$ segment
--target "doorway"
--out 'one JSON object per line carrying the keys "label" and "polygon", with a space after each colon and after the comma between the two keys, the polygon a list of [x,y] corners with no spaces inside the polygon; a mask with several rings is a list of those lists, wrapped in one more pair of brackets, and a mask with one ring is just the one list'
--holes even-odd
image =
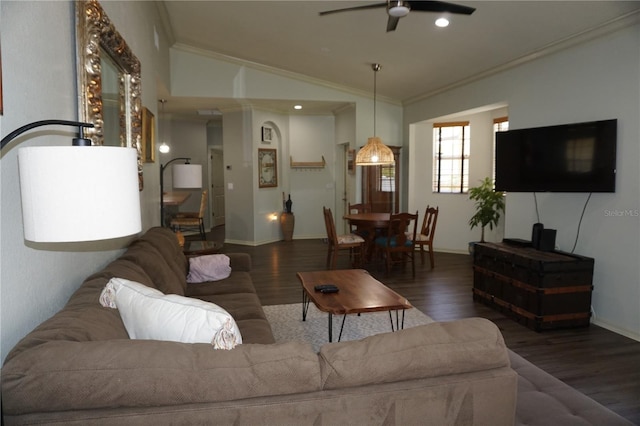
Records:
{"label": "doorway", "polygon": [[210,203],[211,201],[210,209],[212,216],[212,228],[225,224],[225,199],[224,176],[224,168],[223,153],[222,149],[210,149],[210,161],[211,165],[210,170],[211,192]]}
{"label": "doorway", "polygon": [[398,213],[399,209],[400,177],[400,153],[401,147],[388,146],[394,153],[395,164],[389,165],[379,165],[362,167],[362,197],[363,203],[371,205],[372,212]]}

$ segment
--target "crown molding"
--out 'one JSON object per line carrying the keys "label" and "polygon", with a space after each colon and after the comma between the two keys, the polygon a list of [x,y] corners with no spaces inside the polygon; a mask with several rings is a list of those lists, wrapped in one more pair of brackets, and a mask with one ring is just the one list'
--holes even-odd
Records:
{"label": "crown molding", "polygon": [[401,104],[405,107],[456,88],[461,87],[524,64],[586,42],[596,39],[640,22],[640,10],[636,10],[591,28],[582,31],[549,44],[528,54],[515,59],[506,63],[440,88],[417,96],[405,99]]}
{"label": "crown molding", "polygon": [[156,7],[158,12],[162,26],[167,36],[169,46],[173,45],[176,41],[170,21],[169,15],[164,1],[155,1]]}

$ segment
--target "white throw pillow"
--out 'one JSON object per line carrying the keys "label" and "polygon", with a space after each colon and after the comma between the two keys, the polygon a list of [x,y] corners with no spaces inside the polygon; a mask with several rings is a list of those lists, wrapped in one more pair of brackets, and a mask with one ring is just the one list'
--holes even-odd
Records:
{"label": "white throw pillow", "polygon": [[242,342],[241,334],[232,316],[224,309],[212,303],[177,295],[166,295],[157,290],[139,283],[119,278],[112,278],[102,291],[100,298],[102,306],[118,309],[130,338],[172,341],[187,343],[210,343],[217,349],[231,349]]}
{"label": "white throw pillow", "polygon": [[187,278],[187,283],[197,283],[209,281],[217,281],[227,278],[231,274],[230,259],[229,257],[223,254],[215,254],[211,255],[206,255],[188,258],[190,266]]}

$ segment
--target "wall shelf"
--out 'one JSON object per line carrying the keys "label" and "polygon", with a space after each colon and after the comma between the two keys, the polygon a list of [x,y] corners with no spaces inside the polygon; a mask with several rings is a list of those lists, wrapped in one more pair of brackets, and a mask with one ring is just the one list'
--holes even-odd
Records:
{"label": "wall shelf", "polygon": [[324,156],[322,156],[322,161],[316,162],[294,162],[292,157],[290,157],[290,167],[293,168],[324,168],[326,164],[326,162],[324,158]]}

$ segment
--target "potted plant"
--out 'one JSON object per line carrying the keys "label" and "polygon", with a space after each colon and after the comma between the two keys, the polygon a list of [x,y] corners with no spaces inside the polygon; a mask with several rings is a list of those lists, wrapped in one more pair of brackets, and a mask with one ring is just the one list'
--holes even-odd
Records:
{"label": "potted plant", "polygon": [[497,226],[501,215],[505,208],[504,193],[501,191],[494,191],[492,180],[488,176],[476,187],[470,188],[469,193],[469,198],[475,201],[476,212],[469,221],[471,229],[477,226],[481,226],[481,238],[480,242],[485,242],[485,228],[487,225],[492,229]]}

